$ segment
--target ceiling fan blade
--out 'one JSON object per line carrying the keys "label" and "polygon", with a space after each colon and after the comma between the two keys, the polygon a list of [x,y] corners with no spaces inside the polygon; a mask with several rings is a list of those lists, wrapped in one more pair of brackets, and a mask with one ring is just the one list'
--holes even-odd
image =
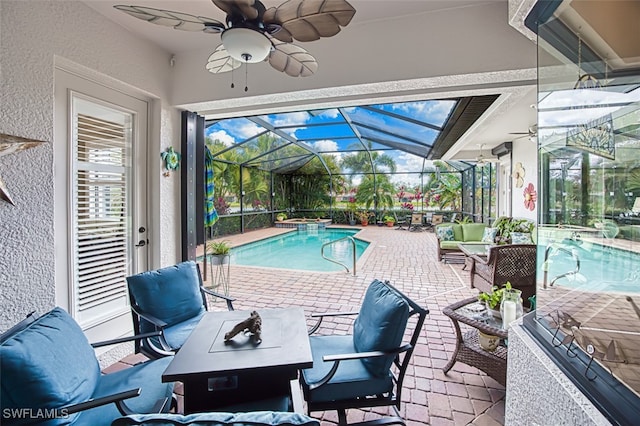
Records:
{"label": "ceiling fan blade", "polygon": [[257,3],[255,0],[211,0],[214,4],[228,15],[233,16],[240,14],[247,20],[256,20],[259,16],[259,11]]}
{"label": "ceiling fan blade", "polygon": [[[356,11],[346,0],[327,0],[323,1],[311,0],[289,0],[273,10],[269,9],[265,12],[264,19],[265,24],[277,24],[289,33],[292,38],[298,41],[305,42],[317,40],[323,37],[330,37],[336,35],[344,27],[349,24]],[[288,40],[286,33],[278,35],[284,31],[280,30],[272,35],[279,40]]]}
{"label": "ceiling fan blade", "polygon": [[138,6],[114,5],[115,8],[136,18],[155,24],[185,31],[202,31],[215,33],[223,31],[225,28],[224,24],[214,19],[205,17],[201,17],[183,13]]}
{"label": "ceiling fan blade", "polygon": [[282,42],[278,40],[272,40],[273,48],[268,58],[270,65],[277,70],[283,72],[293,77],[304,77],[312,75],[316,72],[318,65],[316,59],[304,49],[298,46],[288,43]]}
{"label": "ceiling fan blade", "polygon": [[240,67],[241,66],[241,62],[233,59],[229,54],[221,43],[209,57],[206,65],[206,69],[210,72],[215,74],[220,73],[231,71]]}
{"label": "ceiling fan blade", "polygon": [[[293,42],[294,40],[290,32],[283,28],[277,20],[276,22],[276,13],[277,9],[275,7],[271,7],[265,11],[263,19],[269,33],[273,37],[281,41],[286,42]],[[276,29],[273,31],[269,31],[270,28]]]}

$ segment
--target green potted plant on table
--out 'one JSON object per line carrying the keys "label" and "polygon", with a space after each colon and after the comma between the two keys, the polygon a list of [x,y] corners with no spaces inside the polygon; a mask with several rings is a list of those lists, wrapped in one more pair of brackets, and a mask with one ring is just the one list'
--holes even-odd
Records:
{"label": "green potted plant on table", "polygon": [[478,293],[478,300],[485,303],[486,307],[493,316],[497,318],[501,318],[500,307],[502,300],[504,291],[512,289],[511,283],[507,281],[500,289],[498,286],[493,286],[491,293],[484,292]]}

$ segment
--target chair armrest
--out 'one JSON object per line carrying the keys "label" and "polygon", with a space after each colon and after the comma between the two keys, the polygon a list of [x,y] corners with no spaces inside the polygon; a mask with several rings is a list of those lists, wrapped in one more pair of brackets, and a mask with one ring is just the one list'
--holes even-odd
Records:
{"label": "chair armrest", "polygon": [[[141,392],[141,388],[137,388],[117,393],[79,403],[66,406],[60,409],[61,412],[65,414],[72,414],[112,403],[115,403],[117,408],[121,415],[125,416],[137,414],[137,412],[129,408],[124,401],[124,400],[139,396]],[[152,410],[153,413],[160,413],[164,411],[170,398],[162,398],[155,403]]]}
{"label": "chair armrest", "polygon": [[341,361],[354,360],[359,359],[379,357],[392,355],[396,355],[411,349],[413,345],[407,344],[389,351],[376,351],[342,354],[330,355],[326,355],[322,358],[324,362],[332,362],[334,363],[328,373],[321,379],[317,382],[309,385],[309,390],[313,390],[318,388],[329,382],[336,372]]}
{"label": "chair armrest", "polygon": [[333,312],[319,313],[311,314],[311,317],[326,317],[331,316],[331,317],[335,316],[350,315],[356,315],[360,312],[356,311],[352,311],[354,312]]}
{"label": "chair armrest", "polygon": [[151,332],[132,336],[124,337],[110,340],[93,343],[90,345],[95,348],[132,341],[138,340],[146,338],[158,336],[162,336],[162,332],[160,331]]}
{"label": "chair armrest", "polygon": [[236,299],[214,291],[207,289],[206,288],[201,286],[200,289],[207,294],[225,300],[229,311],[234,311],[234,308],[232,302],[236,300]]}
{"label": "chair armrest", "polygon": [[154,325],[156,328],[161,329],[165,328],[168,324],[165,322],[147,313],[144,313],[136,306],[131,305],[131,309],[140,317],[143,318]]}
{"label": "chair armrest", "polygon": [[407,344],[389,351],[379,351],[361,352],[345,354],[327,355],[323,356],[323,361],[327,362],[360,359],[368,358],[379,357],[398,354],[406,351],[412,348],[410,344]]}
{"label": "chair armrest", "polygon": [[91,399],[87,401],[62,407],[60,410],[65,412],[68,414],[72,414],[112,403],[116,403],[127,399],[139,396],[141,392],[141,388],[136,388],[130,390],[94,399]]}
{"label": "chair armrest", "polygon": [[483,257],[478,256],[474,254],[470,256],[469,256],[472,260],[481,264],[488,265],[489,263],[489,256]]}
{"label": "chair armrest", "polygon": [[317,318],[317,322],[308,330],[308,335],[310,335],[317,331],[325,317],[332,317],[352,315],[356,315],[360,312],[328,312],[326,313],[318,313],[310,315],[313,318]]}

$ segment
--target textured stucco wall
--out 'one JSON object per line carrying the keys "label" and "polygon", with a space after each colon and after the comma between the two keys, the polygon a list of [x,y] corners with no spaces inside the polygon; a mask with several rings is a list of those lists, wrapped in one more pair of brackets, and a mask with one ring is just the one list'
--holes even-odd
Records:
{"label": "textured stucco wall", "polygon": [[55,257],[65,257],[66,253],[56,252],[53,227],[54,203],[65,201],[54,197],[53,177],[56,172],[53,166],[54,140],[54,65],[62,65],[108,86],[154,99],[152,105],[148,163],[149,167],[150,233],[156,236],[151,255],[152,265],[167,264],[176,261],[176,232],[161,235],[161,229],[179,229],[179,200],[176,196],[179,179],[177,175],[169,180],[160,182],[159,153],[161,149],[179,140],[179,115],[168,100],[171,72],[169,64],[170,54],[144,40],[134,37],[123,28],[107,20],[81,2],[1,0],[0,6],[0,132],[46,141],[46,145],[23,152],[0,157],[0,173],[17,205],[0,202],[0,244],[3,254],[0,260],[0,330],[9,327],[32,309],[43,313],[55,305]]}
{"label": "textured stucco wall", "polygon": [[524,190],[530,182],[532,183],[536,191],[539,191],[538,185],[537,166],[537,143],[533,142],[526,136],[513,141],[513,153],[512,174],[515,169],[516,162],[521,162],[525,170],[524,186],[520,188],[516,188],[515,182],[512,178],[512,217],[527,218],[537,222],[538,208],[539,204],[536,200],[536,206],[533,211],[526,209],[524,203]]}
{"label": "textured stucco wall", "polygon": [[514,425],[543,426],[550,425],[610,425],[610,423],[558,368],[553,362],[520,326],[510,328],[509,337],[507,388],[505,407],[505,425]]}

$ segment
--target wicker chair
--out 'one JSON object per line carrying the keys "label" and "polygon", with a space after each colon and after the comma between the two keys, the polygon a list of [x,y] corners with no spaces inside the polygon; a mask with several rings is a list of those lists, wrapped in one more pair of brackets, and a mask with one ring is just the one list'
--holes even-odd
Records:
{"label": "wicker chair", "polygon": [[477,288],[481,291],[491,292],[493,285],[501,286],[508,281],[516,288],[522,290],[522,298],[525,302],[536,293],[536,244],[511,244],[490,247],[488,258],[484,259],[478,256],[471,256],[470,280],[471,288]]}

